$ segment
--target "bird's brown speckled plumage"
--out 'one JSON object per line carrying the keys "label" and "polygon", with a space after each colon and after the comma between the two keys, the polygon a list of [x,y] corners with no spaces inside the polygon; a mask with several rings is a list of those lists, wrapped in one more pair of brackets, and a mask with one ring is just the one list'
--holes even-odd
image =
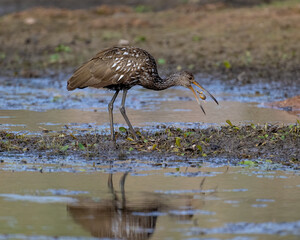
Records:
{"label": "bird's brown speckled plumage", "polygon": [[[96,88],[107,88],[116,91],[109,105],[110,124],[111,128],[112,140],[115,140],[113,125],[113,113],[112,115],[113,104],[120,90],[123,90],[123,95],[122,104],[120,110],[132,133],[137,138],[135,133],[126,114],[125,105],[127,90],[136,85],[140,85],[146,88],[154,90],[163,90],[173,86],[183,86],[189,88],[193,93],[197,101],[204,113],[205,113],[198,98],[196,93],[192,87],[192,83],[210,95],[216,103],[218,103],[214,97],[206,90],[196,82],[193,75],[186,71],[175,73],[164,79],[159,76],[155,60],[147,51],[135,47],[125,46],[123,47],[115,47],[103,50],[94,57],[77,69],[67,83],[67,89],[70,91],[79,88],[93,87]],[[199,93],[199,97],[204,100],[206,98],[203,92]]]}
{"label": "bird's brown speckled plumage", "polygon": [[149,53],[142,49],[131,47],[112,47],[114,48],[107,49],[100,52],[97,55],[77,69],[73,75],[68,81],[68,90],[73,90],[77,88],[93,87],[98,88],[107,88],[115,90],[118,89],[120,90],[125,88],[128,89],[135,85],[141,85],[146,87],[152,85],[153,80],[161,80],[158,74],[155,60]]}

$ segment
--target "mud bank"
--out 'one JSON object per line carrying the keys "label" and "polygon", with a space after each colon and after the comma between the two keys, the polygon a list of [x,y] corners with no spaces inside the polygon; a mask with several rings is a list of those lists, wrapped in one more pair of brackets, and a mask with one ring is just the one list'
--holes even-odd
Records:
{"label": "mud bank", "polygon": [[267,161],[279,163],[297,168],[299,166],[300,146],[300,128],[299,124],[287,126],[265,125],[259,125],[237,126],[233,125],[229,122],[230,126],[216,127],[210,127],[206,129],[188,129],[184,130],[177,128],[166,128],[163,124],[157,132],[147,132],[140,129],[136,132],[141,138],[136,142],[123,126],[117,134],[117,149],[112,142],[109,135],[104,135],[81,132],[71,134],[67,132],[51,133],[45,133],[41,136],[37,136],[22,134],[16,134],[4,131],[0,131],[0,148],[2,153],[20,153],[52,156],[65,155],[81,156],[90,159],[100,156],[102,160],[113,159],[125,159],[134,157],[137,158],[146,156],[150,158],[162,158],[171,156],[189,159],[194,158],[210,160],[208,158],[219,157],[227,159],[233,163],[240,162],[240,160],[251,159]]}

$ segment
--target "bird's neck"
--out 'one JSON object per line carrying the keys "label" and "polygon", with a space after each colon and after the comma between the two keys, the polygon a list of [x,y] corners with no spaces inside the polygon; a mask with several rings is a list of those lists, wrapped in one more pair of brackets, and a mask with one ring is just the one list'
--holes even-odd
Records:
{"label": "bird's neck", "polygon": [[176,73],[165,78],[161,78],[160,76],[156,76],[158,77],[152,83],[151,89],[156,90],[163,90],[176,85]]}

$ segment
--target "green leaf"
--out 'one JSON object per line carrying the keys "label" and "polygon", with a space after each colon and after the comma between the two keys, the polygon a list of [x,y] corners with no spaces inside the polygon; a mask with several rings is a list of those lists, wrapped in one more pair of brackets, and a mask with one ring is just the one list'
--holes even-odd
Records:
{"label": "green leaf", "polygon": [[133,151],[134,149],[135,148],[131,147],[130,146],[129,151]]}
{"label": "green leaf", "polygon": [[252,57],[250,52],[248,51],[246,51],[245,54],[245,59],[247,64],[250,64],[252,61]]}
{"label": "green leaf", "polygon": [[70,52],[71,50],[72,49],[68,46],[61,44],[59,44],[55,49],[56,52]]}
{"label": "green leaf", "polygon": [[119,131],[125,133],[127,132],[126,128],[122,127],[119,127]]}
{"label": "green leaf", "polygon": [[136,131],[136,133],[138,136],[142,136],[142,135],[140,131]]}
{"label": "green leaf", "polygon": [[166,60],[162,58],[159,58],[158,60],[158,64],[162,65],[166,64]]}
{"label": "green leaf", "polygon": [[142,36],[138,36],[135,38],[135,42],[140,43],[141,42],[145,42],[147,40],[145,36],[141,35]]}
{"label": "green leaf", "polygon": [[192,39],[193,41],[197,42],[203,39],[199,36],[193,36]]}
{"label": "green leaf", "polygon": [[134,10],[136,11],[134,12],[141,13],[150,12],[152,10],[150,6],[144,5],[140,5],[136,6]]}
{"label": "green leaf", "polygon": [[188,68],[189,70],[193,70],[195,66],[194,64],[190,64],[189,66],[188,64]]}
{"label": "green leaf", "polygon": [[190,135],[194,133],[192,132],[185,132],[184,135],[184,137],[188,137]]}
{"label": "green leaf", "polygon": [[173,152],[179,152],[179,149],[177,148],[173,148]]}
{"label": "green leaf", "polygon": [[50,55],[49,60],[50,63],[55,63],[59,61],[60,57],[61,56],[57,53]]}
{"label": "green leaf", "polygon": [[55,95],[57,96],[54,96],[52,100],[53,102],[57,102],[61,100],[62,98],[63,97],[59,95]]}
{"label": "green leaf", "polygon": [[203,151],[202,146],[201,145],[197,145],[198,150],[201,152]]}
{"label": "green leaf", "polygon": [[223,62],[223,66],[224,65],[226,69],[230,69],[231,67],[231,63],[230,65],[229,60],[228,62],[227,60]]}
{"label": "green leaf", "polygon": [[155,144],[152,146],[152,150],[155,150],[157,146],[157,144]]}
{"label": "green leaf", "polygon": [[62,147],[61,146],[60,151],[64,152],[65,151],[69,148],[69,145],[66,145]]}
{"label": "green leaf", "polygon": [[245,160],[238,163],[241,164],[249,166],[254,166],[255,164],[256,163],[250,160]]}
{"label": "green leaf", "polygon": [[230,120],[226,120],[226,122],[229,126],[233,127],[234,126],[231,122]]}
{"label": "green leaf", "polygon": [[179,137],[174,138],[177,139],[175,141],[177,146],[180,147],[181,147],[181,143],[180,142],[181,138]]}
{"label": "green leaf", "polygon": [[84,150],[85,150],[85,148],[82,143],[79,143],[78,145],[79,149]]}
{"label": "green leaf", "polygon": [[0,53],[0,59],[3,60],[6,58],[6,54],[4,53]]}

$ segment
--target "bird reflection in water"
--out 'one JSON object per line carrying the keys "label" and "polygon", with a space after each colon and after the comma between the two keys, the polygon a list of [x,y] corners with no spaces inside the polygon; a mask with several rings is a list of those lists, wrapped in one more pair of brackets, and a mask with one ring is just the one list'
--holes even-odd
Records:
{"label": "bird reflection in water", "polygon": [[[176,207],[169,202],[163,194],[147,193],[143,193],[143,199],[134,199],[129,201],[126,196],[124,187],[126,178],[129,173],[125,173],[120,180],[120,194],[114,190],[112,174],[109,174],[108,183],[108,187],[111,194],[111,199],[101,200],[100,202],[92,199],[81,199],[76,203],[68,204],[67,210],[76,223],[82,226],[86,230],[90,232],[92,236],[100,238],[132,239],[137,240],[148,239],[153,234],[156,227],[157,218],[165,212]],[[191,196],[181,196],[180,207],[185,206],[185,208],[190,208],[191,200]],[[177,216],[173,214],[172,217],[176,217],[180,220],[187,220],[191,219],[192,215],[179,215]]]}

